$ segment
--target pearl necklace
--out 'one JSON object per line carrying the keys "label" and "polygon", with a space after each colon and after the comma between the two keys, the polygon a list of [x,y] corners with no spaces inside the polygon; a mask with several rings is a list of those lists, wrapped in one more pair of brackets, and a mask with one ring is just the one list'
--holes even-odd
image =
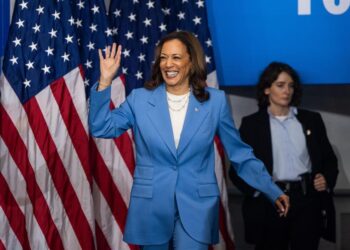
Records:
{"label": "pearl necklace", "polygon": [[183,110],[185,108],[189,101],[190,91],[189,92],[179,99],[173,99],[169,97],[169,92],[167,96],[168,105],[169,109],[176,112]]}

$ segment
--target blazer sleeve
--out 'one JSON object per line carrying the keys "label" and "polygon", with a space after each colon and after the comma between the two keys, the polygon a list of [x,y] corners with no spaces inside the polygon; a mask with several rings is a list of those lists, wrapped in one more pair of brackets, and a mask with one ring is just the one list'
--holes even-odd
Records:
{"label": "blazer sleeve", "polygon": [[338,173],[338,162],[335,154],[329,141],[324,123],[320,114],[318,112],[316,117],[319,130],[318,133],[318,138],[322,153],[322,168],[320,169],[322,173],[325,177],[327,182],[328,187],[332,190],[333,190],[335,186]]}
{"label": "blazer sleeve", "polygon": [[107,138],[111,138],[118,137],[126,131],[133,126],[135,120],[132,107],[134,100],[134,91],[130,94],[124,102],[117,108],[113,110],[110,110],[110,106],[111,86],[101,91],[97,91],[97,87],[98,83],[95,83],[91,89],[90,96],[89,119],[89,129],[91,134],[95,137]]}
{"label": "blazer sleeve", "polygon": [[242,141],[238,132],[234,125],[224,92],[222,92],[222,96],[220,96],[221,105],[220,106],[220,115],[218,129],[218,134],[224,146],[227,156],[231,163],[231,165],[237,173],[237,175],[250,185],[266,195],[270,200],[274,201],[283,193],[273,181],[271,177],[268,173],[263,163],[254,156],[252,148]]}
{"label": "blazer sleeve", "polygon": [[[232,182],[243,194],[251,196],[255,195],[256,189],[246,183],[243,179],[239,177],[237,173],[234,169],[235,168],[230,168],[229,172],[229,176]],[[248,142],[249,134],[249,129],[246,128],[249,126],[249,123],[246,118],[243,118],[241,124],[239,131],[240,133],[241,139],[246,143],[250,145],[252,145]]]}

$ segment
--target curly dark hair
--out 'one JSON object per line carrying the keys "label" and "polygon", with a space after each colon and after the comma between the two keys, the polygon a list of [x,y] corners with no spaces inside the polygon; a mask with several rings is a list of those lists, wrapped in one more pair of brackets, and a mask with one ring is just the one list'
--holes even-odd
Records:
{"label": "curly dark hair", "polygon": [[259,78],[259,81],[257,85],[257,99],[259,108],[266,108],[270,104],[268,96],[264,93],[265,89],[271,87],[271,84],[279,77],[280,73],[284,72],[288,74],[292,78],[294,85],[294,92],[290,104],[292,106],[297,106],[301,103],[302,89],[300,79],[296,71],[289,65],[285,63],[279,62],[272,62],[264,69]]}
{"label": "curly dark hair", "polygon": [[189,80],[192,91],[195,97],[199,102],[203,102],[209,100],[209,92],[205,90],[206,84],[207,73],[203,50],[200,43],[196,37],[192,33],[185,31],[177,31],[168,34],[162,38],[158,44],[155,49],[155,57],[154,63],[152,67],[152,71],[151,80],[146,82],[144,86],[145,88],[150,90],[154,89],[160,85],[163,84],[164,80],[161,73],[160,66],[160,56],[162,48],[165,42],[176,39],[180,41],[185,45],[190,58],[192,65],[189,74]]}

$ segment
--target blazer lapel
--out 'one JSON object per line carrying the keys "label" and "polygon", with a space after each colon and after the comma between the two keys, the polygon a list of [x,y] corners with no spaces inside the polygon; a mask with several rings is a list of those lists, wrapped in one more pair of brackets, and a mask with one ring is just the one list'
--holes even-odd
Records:
{"label": "blazer lapel", "polygon": [[149,109],[147,114],[152,123],[159,134],[169,149],[169,150],[174,157],[177,158],[176,150],[175,146],[173,133],[167,101],[166,96],[166,91],[163,83],[154,90],[152,97],[148,101],[151,107]]}
{"label": "blazer lapel", "polygon": [[208,112],[207,108],[194,97],[192,93],[191,93],[186,115],[183,128],[181,134],[180,140],[177,151],[179,156],[181,154],[188,144],[193,136],[194,136],[199,129],[200,126],[208,114]]}
{"label": "blazer lapel", "polygon": [[263,153],[261,154],[263,155],[265,159],[264,159],[266,167],[269,173],[272,174],[273,164],[272,142],[271,136],[270,119],[267,110],[268,109],[262,110],[261,111],[261,119],[262,121],[259,126],[261,135],[261,144]]}

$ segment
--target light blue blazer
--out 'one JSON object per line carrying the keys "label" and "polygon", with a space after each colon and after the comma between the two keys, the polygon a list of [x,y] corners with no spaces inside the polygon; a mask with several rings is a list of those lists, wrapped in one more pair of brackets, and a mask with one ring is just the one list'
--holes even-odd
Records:
{"label": "light blue blazer", "polygon": [[211,88],[206,89],[210,95],[209,100],[200,104],[191,93],[185,120],[178,147],[175,146],[164,84],[151,91],[142,88],[133,90],[124,102],[117,108],[111,111],[109,107],[111,93],[110,88],[100,91],[96,91],[97,83],[91,89],[89,117],[90,132],[96,137],[108,138],[117,137],[132,127],[136,148],[136,165],[124,237],[125,242],[139,245],[160,244],[167,242],[172,237],[176,207],[185,230],[195,239],[203,243],[214,244],[218,242],[218,216],[220,197],[214,167],[214,136],[218,134],[225,149],[229,159],[240,177],[274,201],[283,193],[273,182],[261,161],[255,158],[251,148],[241,141],[239,134],[234,125],[224,92]]}

